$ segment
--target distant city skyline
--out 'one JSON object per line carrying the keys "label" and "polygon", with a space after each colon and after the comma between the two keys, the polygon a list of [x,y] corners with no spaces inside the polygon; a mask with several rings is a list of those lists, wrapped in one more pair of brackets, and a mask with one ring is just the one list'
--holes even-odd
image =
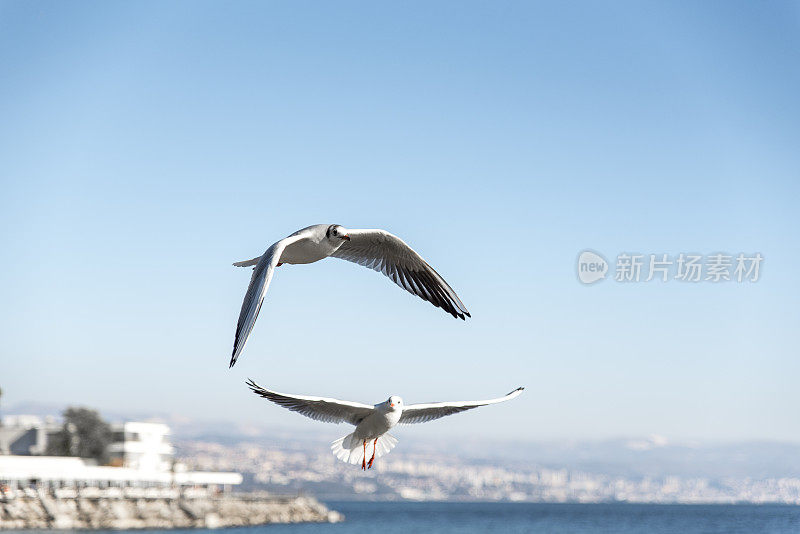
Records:
{"label": "distant city skyline", "polygon": [[[301,431],[254,425],[235,425],[172,419],[177,426],[137,422],[117,423],[113,449],[136,453],[126,457],[126,469],[87,465],[75,458],[60,458],[61,469],[48,458],[39,459],[35,456],[0,456],[7,469],[17,470],[12,480],[26,481],[31,477],[18,469],[35,469],[45,477],[86,477],[87,481],[108,475],[127,484],[144,477],[159,485],[171,479],[164,469],[141,469],[145,451],[150,451],[149,462],[163,462],[164,454],[178,462],[182,474],[194,468],[189,480],[242,485],[242,490],[265,490],[279,494],[311,493],[325,500],[468,500],[548,502],[606,502],[610,501],[676,503],[800,503],[800,444],[753,442],[730,444],[672,443],[662,436],[654,435],[637,439],[578,441],[503,442],[486,438],[455,440],[449,438],[421,439],[400,429],[398,450],[365,474],[335,460],[329,449],[330,433]],[[53,439],[46,429],[61,426],[36,416],[4,416],[0,447],[22,455],[26,445],[34,455],[43,450],[41,439]],[[64,471],[67,464],[78,470]]]}
{"label": "distant city skyline", "polygon": [[[260,400],[244,386],[248,377],[272,389],[377,403],[396,393],[407,402],[489,398],[525,385],[526,393],[514,402],[413,429],[415,438],[454,436],[504,440],[597,439],[658,434],[673,440],[798,440],[800,291],[797,200],[800,196],[800,7],[793,2],[555,4],[452,2],[430,4],[128,3],[0,2],[0,185],[0,289],[0,410],[28,401],[93,407],[103,411],[166,412],[199,419],[252,423],[306,431],[315,424]],[[407,241],[448,280],[473,316],[458,322],[369,271],[336,260],[279,269],[242,358],[228,370],[236,321],[251,272],[230,265],[260,254],[276,240],[315,222],[389,230]],[[754,283],[616,282],[580,283],[575,268],[579,253],[589,249],[605,254],[612,270],[618,253],[762,254],[760,278]]]}
{"label": "distant city skyline", "polygon": [[[453,500],[553,502],[604,502],[613,501],[659,503],[771,503],[800,504],[800,483],[793,460],[797,447],[774,448],[762,451],[767,455],[778,453],[779,458],[759,457],[746,447],[731,449],[666,447],[662,444],[647,452],[637,451],[618,443],[583,446],[573,452],[563,445],[561,461],[551,454],[555,447],[537,446],[527,448],[525,457],[518,453],[511,457],[482,454],[477,457],[458,449],[407,447],[392,459],[389,455],[375,471],[364,474],[332,461],[327,451],[304,447],[302,443],[265,444],[252,440],[231,444],[199,440],[184,440],[179,446],[179,458],[200,469],[235,469],[247,474],[247,486],[279,493],[309,492],[329,500]],[[775,464],[783,460],[783,469],[764,471],[764,461]]]}

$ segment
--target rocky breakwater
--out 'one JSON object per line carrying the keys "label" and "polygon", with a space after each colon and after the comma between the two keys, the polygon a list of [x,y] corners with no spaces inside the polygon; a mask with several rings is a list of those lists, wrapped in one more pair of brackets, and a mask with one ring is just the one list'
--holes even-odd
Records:
{"label": "rocky breakwater", "polygon": [[138,494],[113,488],[91,492],[89,488],[81,491],[69,490],[50,492],[29,490],[16,492],[14,496],[4,495],[0,501],[0,529],[158,529],[181,528],[217,528],[275,523],[336,522],[343,520],[343,515],[328,509],[314,498],[306,496],[289,497],[255,493],[236,493],[220,495],[205,492],[193,494],[164,491],[142,491]]}

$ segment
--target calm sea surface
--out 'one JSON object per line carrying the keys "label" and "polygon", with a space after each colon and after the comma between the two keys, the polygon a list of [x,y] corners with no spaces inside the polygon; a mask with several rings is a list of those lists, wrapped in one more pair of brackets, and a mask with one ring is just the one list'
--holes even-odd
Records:
{"label": "calm sea surface", "polygon": [[[499,503],[481,504],[459,503],[384,503],[328,502],[329,507],[346,514],[346,521],[338,524],[277,525],[218,530],[214,533],[226,532],[240,534],[311,534],[324,533],[347,534],[386,534],[424,532],[439,533],[570,533],[579,534],[611,533],[628,534],[632,533],[653,534],[668,533],[697,534],[729,534],[746,533],[769,534],[800,533],[800,506],[764,505],[645,505],[623,504],[553,504]],[[138,531],[174,534],[178,531]]]}

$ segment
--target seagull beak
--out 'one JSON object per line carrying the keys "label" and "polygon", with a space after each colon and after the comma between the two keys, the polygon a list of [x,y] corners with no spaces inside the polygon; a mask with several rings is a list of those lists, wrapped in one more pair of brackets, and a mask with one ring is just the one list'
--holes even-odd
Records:
{"label": "seagull beak", "polygon": [[395,406],[394,403],[390,403],[390,407],[394,407]]}
{"label": "seagull beak", "polygon": [[349,235],[346,234],[342,236],[342,239],[348,241],[352,240],[351,239]]}

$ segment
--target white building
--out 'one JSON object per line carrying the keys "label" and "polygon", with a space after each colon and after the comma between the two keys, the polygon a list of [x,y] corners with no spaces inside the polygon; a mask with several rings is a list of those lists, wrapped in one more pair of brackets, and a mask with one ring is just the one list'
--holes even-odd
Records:
{"label": "white building", "polygon": [[37,416],[25,415],[12,415],[3,417],[0,423],[0,455],[41,455],[45,453],[48,434],[59,431],[61,427],[53,417],[41,418]]}
{"label": "white building", "polygon": [[140,470],[161,471],[169,471],[172,467],[174,449],[169,441],[169,426],[160,423],[127,422],[112,425],[113,433],[113,440],[108,449],[113,465],[127,467]]}
{"label": "white building", "polygon": [[52,420],[43,421],[35,416],[6,416],[0,429],[0,488],[14,489],[35,486],[55,488],[118,487],[124,488],[201,486],[227,489],[242,482],[242,474],[231,472],[202,472],[188,471],[183,465],[174,463],[174,449],[169,440],[170,431],[168,425],[157,423],[129,422],[112,425],[113,441],[109,447],[110,465],[101,467],[93,460],[71,457],[58,457],[44,456],[48,435],[62,428]]}

